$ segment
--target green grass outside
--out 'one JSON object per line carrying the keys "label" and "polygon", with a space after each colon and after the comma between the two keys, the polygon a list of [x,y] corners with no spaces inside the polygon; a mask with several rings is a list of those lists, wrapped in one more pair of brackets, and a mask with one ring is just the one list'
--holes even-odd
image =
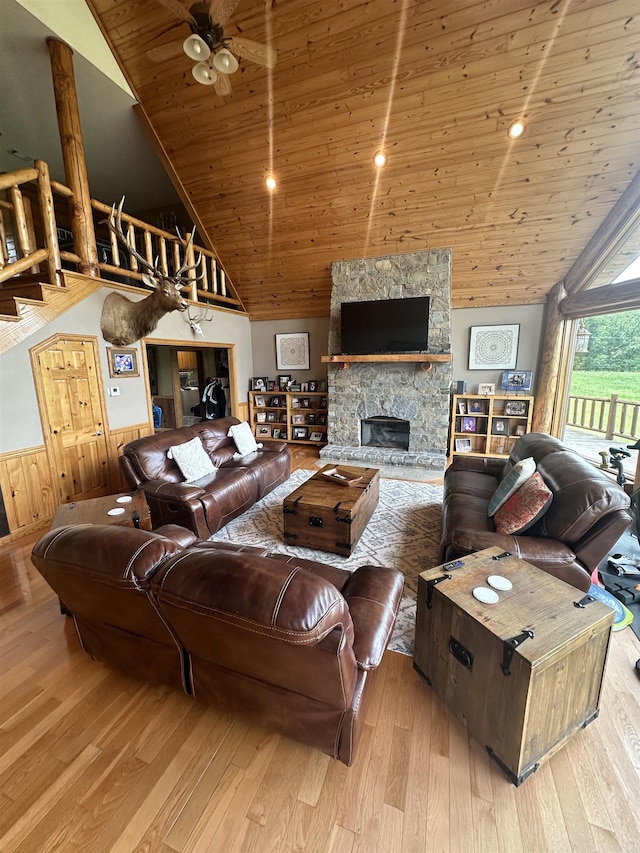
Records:
{"label": "green grass outside", "polygon": [[[574,371],[571,384],[570,396],[603,398],[609,399],[612,394],[617,394],[619,401],[631,402],[640,405],[640,374],[632,372],[596,371]],[[622,410],[617,410],[615,432],[620,435],[628,434],[632,428],[631,411],[627,410],[627,416],[624,432],[621,426]],[[609,404],[604,404],[604,427],[606,427],[609,411]],[[592,403],[587,405],[586,426],[588,428]],[[596,409],[597,414],[594,420],[594,427],[598,427],[599,408]],[[569,419],[573,421],[573,407],[570,403]],[[575,419],[580,419],[582,410],[579,409]]]}
{"label": "green grass outside", "polygon": [[608,398],[613,394],[617,394],[619,399],[634,402],[640,402],[640,374],[632,372],[596,371],[573,371],[570,395]]}

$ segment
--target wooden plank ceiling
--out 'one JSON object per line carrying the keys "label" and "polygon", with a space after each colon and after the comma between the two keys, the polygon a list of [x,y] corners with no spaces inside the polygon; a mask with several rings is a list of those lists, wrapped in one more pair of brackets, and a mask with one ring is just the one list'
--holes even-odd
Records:
{"label": "wooden plank ceiling", "polygon": [[[191,206],[254,320],[328,315],[332,261],[444,247],[452,248],[454,307],[538,303],[569,268],[640,167],[639,27],[638,0],[555,0],[538,4],[521,0],[338,0],[241,0],[224,31],[274,45],[279,59],[272,72],[243,60],[232,79],[233,93],[225,99],[192,79],[192,62],[178,48],[190,29],[156,0],[88,0],[148,119]],[[171,42],[178,46],[175,59],[153,64],[145,52]],[[507,140],[507,126],[518,116],[526,118],[527,132],[517,143]],[[377,172],[371,158],[380,147],[388,151],[388,166]],[[277,177],[278,190],[270,195],[263,182],[269,171]]]}

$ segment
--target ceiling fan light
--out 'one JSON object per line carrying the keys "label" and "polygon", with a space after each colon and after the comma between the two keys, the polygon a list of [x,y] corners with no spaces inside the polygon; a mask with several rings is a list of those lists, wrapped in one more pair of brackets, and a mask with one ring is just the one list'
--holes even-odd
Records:
{"label": "ceiling fan light", "polygon": [[197,82],[203,85],[213,85],[217,78],[217,73],[208,63],[203,61],[196,63],[192,69],[192,75]]}
{"label": "ceiling fan light", "polygon": [[384,167],[387,163],[388,158],[385,152],[380,150],[375,153],[373,160],[374,164],[378,168]]}
{"label": "ceiling fan light", "polygon": [[275,190],[277,186],[277,182],[275,177],[271,174],[266,176],[265,181],[266,187],[271,191]]}
{"label": "ceiling fan light", "polygon": [[209,47],[203,39],[198,34],[193,34],[184,40],[183,45],[183,49],[186,55],[192,60],[197,61],[207,60],[209,57],[211,52]]}
{"label": "ceiling fan light", "polygon": [[225,74],[232,74],[238,69],[239,65],[238,61],[234,55],[226,48],[222,48],[216,52],[212,62],[217,70],[218,71]]}

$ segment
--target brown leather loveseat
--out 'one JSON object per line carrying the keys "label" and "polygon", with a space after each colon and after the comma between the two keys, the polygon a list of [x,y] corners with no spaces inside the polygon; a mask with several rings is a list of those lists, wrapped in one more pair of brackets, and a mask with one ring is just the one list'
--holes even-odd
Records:
{"label": "brown leather loveseat", "polygon": [[[207,539],[234,518],[240,515],[290,476],[290,450],[285,442],[267,441],[262,448],[239,459],[233,459],[237,449],[233,439],[227,435],[230,427],[240,423],[236,418],[229,417],[203,422],[137,439],[125,445],[119,458],[120,467],[131,489],[144,489],[151,516],[153,529],[165,524],[175,524],[189,529],[202,539]],[[215,470],[194,482],[187,482],[176,462],[167,455],[170,448],[199,437]]]}
{"label": "brown leather loveseat", "polygon": [[94,658],[113,664],[131,675],[172,685],[194,696],[222,706],[331,755],[348,765],[353,761],[374,677],[394,627],[404,579],[397,570],[365,565],[353,572],[256,548],[198,541],[192,533],[171,524],[151,532],[121,526],[80,525],[53,529],[35,544],[31,559],[73,617],[82,648]]}
{"label": "brown leather loveseat", "polygon": [[[592,572],[630,524],[629,499],[622,488],[558,439],[544,433],[530,433],[516,440],[507,463],[498,458],[456,456],[445,473],[442,523],[439,562],[443,563],[494,545],[516,555],[584,591],[588,591]],[[488,515],[489,503],[501,480],[514,464],[529,457],[535,459],[536,467],[553,496],[546,512],[531,528],[518,535],[506,535],[496,532],[493,518]]]}

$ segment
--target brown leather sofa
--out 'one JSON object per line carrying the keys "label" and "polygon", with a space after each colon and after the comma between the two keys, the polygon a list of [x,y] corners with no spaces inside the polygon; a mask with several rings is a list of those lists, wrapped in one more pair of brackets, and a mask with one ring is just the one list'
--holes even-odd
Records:
{"label": "brown leather sofa", "polygon": [[[290,450],[285,442],[267,441],[261,449],[235,461],[236,445],[227,434],[230,426],[241,423],[235,418],[229,417],[209,421],[137,439],[125,445],[119,458],[120,467],[131,489],[143,489],[150,509],[153,529],[165,524],[175,524],[189,529],[202,539],[207,539],[234,518],[240,515],[290,476]],[[176,463],[166,455],[172,446],[185,443],[196,436],[200,436],[206,452],[216,468],[215,472],[192,483],[187,483]]]}
{"label": "brown leather sofa", "polygon": [[[588,591],[592,572],[632,521],[627,510],[631,502],[623,489],[614,481],[556,438],[542,433],[530,433],[516,440],[508,462],[497,458],[455,456],[444,477],[444,494],[439,562],[443,563],[494,545],[516,555],[584,591]],[[501,480],[512,465],[529,456],[535,459],[537,468],[553,495],[549,508],[534,526],[519,535],[502,535],[496,532],[493,518],[487,514],[489,502]]]}
{"label": "brown leather sofa", "polygon": [[189,531],[170,525],[151,532],[121,526],[81,525],[54,529],[41,538],[33,548],[32,561],[72,615],[82,647],[88,654],[143,679],[170,684],[196,697],[220,705],[326,753],[348,765],[352,764],[376,671],[392,633],[403,588],[403,576],[397,570],[365,565],[353,572],[252,547],[200,541]]}

